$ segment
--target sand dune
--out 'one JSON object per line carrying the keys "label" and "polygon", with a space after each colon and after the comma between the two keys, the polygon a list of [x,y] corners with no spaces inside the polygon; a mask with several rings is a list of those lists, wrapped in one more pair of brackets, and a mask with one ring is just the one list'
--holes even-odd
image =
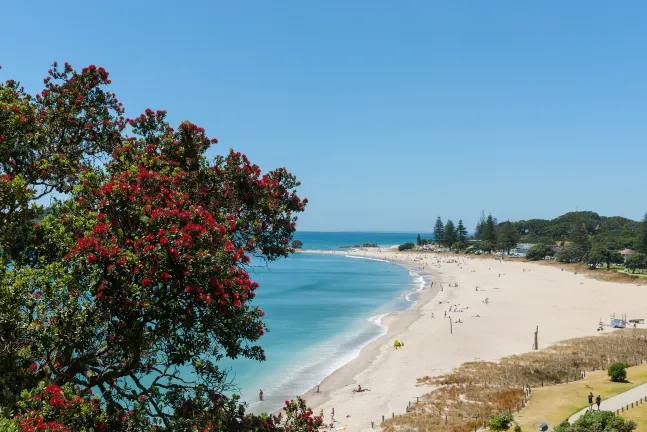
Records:
{"label": "sand dune", "polygon": [[[378,425],[383,417],[404,412],[408,403],[427,392],[429,387],[418,387],[415,379],[428,375],[434,376],[447,372],[467,361],[494,360],[504,356],[532,350],[534,329],[539,325],[539,348],[544,347],[564,339],[597,334],[598,321],[609,322],[610,313],[626,313],[629,318],[647,318],[647,286],[597,281],[558,267],[544,266],[524,262],[471,258],[458,255],[420,254],[381,248],[351,252],[355,255],[392,260],[428,273],[434,284],[425,288],[416,305],[409,310],[385,317],[383,323],[389,327],[388,333],[363,349],[358,357],[322,381],[319,394],[310,391],[304,396],[317,415],[323,409],[326,423],[330,423],[331,409],[335,408],[335,427],[347,425],[347,431],[371,431],[371,421]],[[394,339],[401,339],[406,346],[396,351],[392,344]],[[449,312],[450,305],[460,304],[463,312]],[[371,391],[353,393],[358,384]],[[452,335],[446,314],[454,321]]]}

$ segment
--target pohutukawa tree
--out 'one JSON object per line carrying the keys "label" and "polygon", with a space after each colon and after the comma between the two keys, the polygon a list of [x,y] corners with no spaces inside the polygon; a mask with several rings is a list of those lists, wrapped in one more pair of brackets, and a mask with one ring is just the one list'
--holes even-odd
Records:
{"label": "pohutukawa tree", "polygon": [[[209,162],[204,153],[215,143],[199,126],[184,121],[175,130],[165,120],[165,112],[148,110],[135,119],[127,119],[115,95],[104,90],[110,82],[106,70],[91,66],[77,73],[67,63],[61,71],[55,65],[45,82],[47,88],[32,98],[13,80],[0,85],[0,257],[3,261],[0,270],[0,380],[7,390],[0,398],[1,406],[23,415],[15,421],[38,423],[15,404],[17,394],[32,400],[32,393],[49,385],[49,394],[66,392],[68,402],[76,396],[87,402],[93,390],[100,394],[101,415],[94,416],[96,430],[156,424],[171,430],[191,430],[196,426],[210,430],[315,430],[321,423],[301,402],[287,405],[289,425],[274,417],[245,416],[241,405],[221,395],[227,389],[225,375],[217,366],[222,357],[264,359],[263,350],[256,343],[264,332],[263,312],[251,303],[258,285],[245,269],[251,254],[270,261],[288,255],[297,215],[307,203],[296,195],[297,179],[283,168],[263,174],[245,155],[232,151]],[[65,193],[67,198],[48,208],[45,216],[35,200],[53,191]],[[64,421],[53,413],[41,421]]]}

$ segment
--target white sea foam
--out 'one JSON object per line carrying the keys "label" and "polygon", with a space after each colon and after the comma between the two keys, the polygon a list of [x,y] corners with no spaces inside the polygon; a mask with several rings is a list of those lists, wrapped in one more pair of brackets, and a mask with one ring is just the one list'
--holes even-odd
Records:
{"label": "white sea foam", "polygon": [[369,260],[372,261],[385,262],[389,262],[389,261],[381,259],[374,258],[361,256],[349,255],[345,255],[346,258],[361,259]]}
{"label": "white sea foam", "polygon": [[[368,344],[387,333],[388,328],[382,324],[382,319],[390,313],[384,313],[370,317],[367,321],[371,324],[361,324],[316,345],[304,351],[297,361],[286,363],[284,367],[271,375],[283,377],[280,381],[272,380],[257,383],[264,390],[266,397],[264,402],[250,401],[249,406],[250,412],[259,413],[265,411],[273,411],[281,406],[282,399],[268,396],[285,394],[296,395],[304,393],[318,384],[324,378],[359,356],[360,351]],[[359,326],[360,331],[356,332]]]}
{"label": "white sea foam", "polygon": [[382,328],[385,332],[389,329],[388,328],[382,324],[382,321],[385,316],[389,315],[388,311],[387,313],[385,313],[373,316],[367,320],[371,322]]}
{"label": "white sea foam", "polygon": [[[358,357],[361,350],[376,339],[386,334],[389,328],[381,323],[390,312],[385,312],[370,317],[357,323],[347,330],[306,349],[295,359],[285,363],[283,367],[257,382],[257,387],[263,388],[266,396],[264,402],[253,401],[254,395],[247,394],[243,397],[252,403],[248,405],[250,412],[272,411],[281,407],[283,399],[272,395],[293,395],[302,394],[320,383],[322,379],[328,376],[341,367]],[[409,308],[416,304],[415,296],[424,289],[426,282],[423,276],[413,270],[409,269],[412,289],[399,296],[400,307],[393,305],[394,309]],[[391,262],[383,259],[352,255],[344,255],[349,258],[381,262]],[[277,376],[282,378],[276,381]]]}

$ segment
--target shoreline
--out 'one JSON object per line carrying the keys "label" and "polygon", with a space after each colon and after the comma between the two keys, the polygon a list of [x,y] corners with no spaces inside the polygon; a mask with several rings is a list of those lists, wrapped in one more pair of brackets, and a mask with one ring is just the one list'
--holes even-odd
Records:
{"label": "shoreline", "polygon": [[[608,322],[610,315],[626,313],[629,319],[646,317],[641,304],[647,303],[647,290],[639,285],[597,280],[567,267],[549,266],[517,260],[480,259],[462,255],[418,252],[399,252],[394,247],[350,251],[305,251],[301,252],[360,256],[388,261],[430,276],[435,285],[433,291],[426,285],[415,305],[408,309],[385,317],[383,324],[388,327],[387,333],[365,346],[357,357],[336,370],[320,383],[321,394],[312,389],[302,395],[317,416],[323,410],[325,424],[331,424],[331,410],[335,409],[335,428],[344,427],[355,432],[378,430],[382,418],[405,413],[408,404],[432,390],[429,386],[418,384],[418,379],[428,376],[439,376],[450,372],[464,363],[474,361],[497,361],[503,357],[531,351],[534,331],[538,326],[540,349],[567,339],[600,334],[597,330],[599,321]],[[393,350],[392,340],[397,338],[405,343],[404,349]],[[359,384],[370,391],[355,395],[351,390]]]}
{"label": "shoreline", "polygon": [[[360,259],[372,259],[401,266],[410,272],[414,272],[425,279],[425,286],[419,291],[416,299],[409,308],[385,313],[377,324],[386,328],[386,333],[372,340],[362,347],[356,357],[350,360],[322,379],[319,384],[320,393],[316,392],[317,384],[300,396],[304,398],[310,407],[320,406],[330,401],[332,392],[341,390],[347,387],[352,388],[358,384],[353,377],[366,369],[378,356],[380,348],[389,341],[395,339],[394,335],[404,331],[419,318],[422,308],[436,297],[440,290],[439,276],[424,267],[413,265],[404,260],[391,260],[373,256],[353,255],[353,252],[367,252],[366,250],[352,251],[303,250],[298,253],[311,254],[319,254],[340,255]],[[433,288],[429,286],[433,278],[434,286]]]}

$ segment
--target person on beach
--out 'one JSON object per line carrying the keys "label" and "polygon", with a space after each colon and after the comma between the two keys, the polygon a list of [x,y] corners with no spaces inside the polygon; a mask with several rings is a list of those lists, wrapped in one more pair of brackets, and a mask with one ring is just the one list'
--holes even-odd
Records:
{"label": "person on beach", "polygon": [[592,411],[593,403],[594,396],[592,392],[590,392],[588,396],[589,410],[590,411]]}
{"label": "person on beach", "polygon": [[263,401],[263,392],[261,388],[259,391],[259,400],[262,401]]}
{"label": "person on beach", "polygon": [[601,397],[599,394],[596,398],[596,403],[598,411],[600,411]]}

